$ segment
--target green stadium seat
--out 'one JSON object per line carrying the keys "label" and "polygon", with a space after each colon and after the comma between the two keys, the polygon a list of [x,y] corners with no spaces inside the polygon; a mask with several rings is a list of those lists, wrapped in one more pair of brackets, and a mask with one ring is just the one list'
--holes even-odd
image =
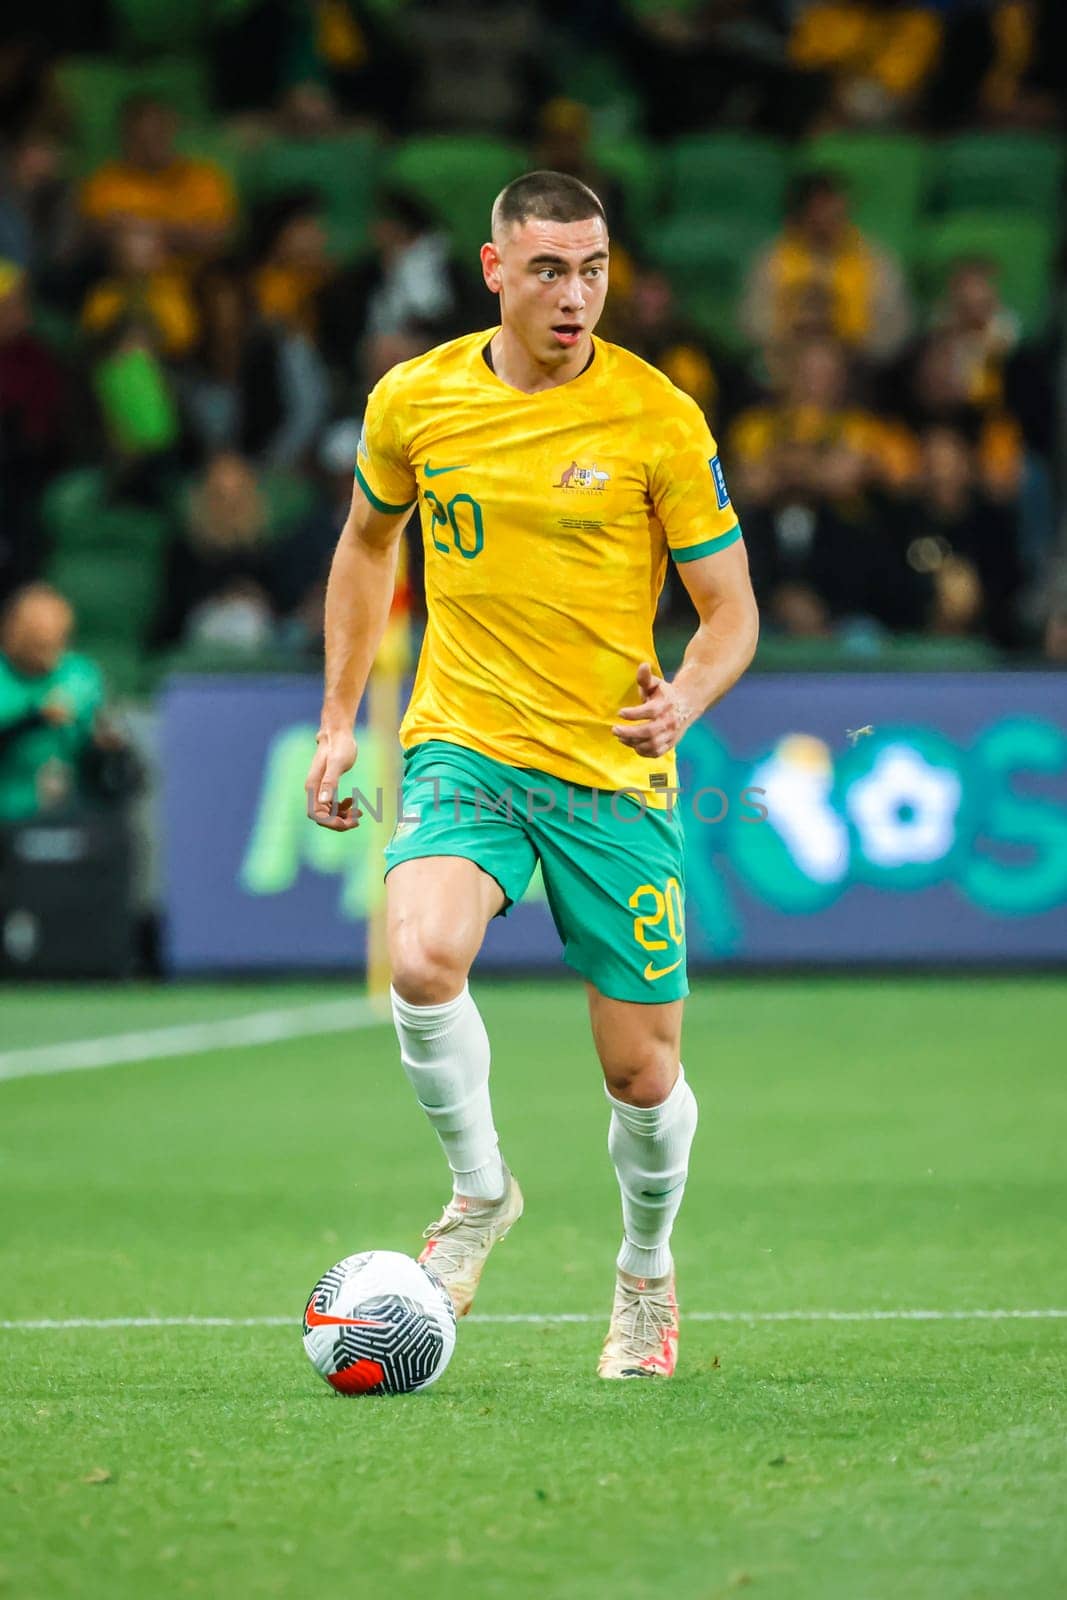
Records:
{"label": "green stadium seat", "polygon": [[451,135],[410,139],[400,145],[387,164],[385,175],[388,182],[421,198],[451,234],[457,257],[463,266],[475,272],[477,249],[488,239],[490,211],[497,193],[512,179],[528,168],[528,158],[520,146],[487,137]]}
{"label": "green stadium seat", "polygon": [[852,214],[862,230],[888,248],[905,256],[910,255],[924,204],[929,178],[929,148],[923,140],[904,134],[853,133],[828,134],[812,140],[803,147],[795,167],[799,170],[828,170],[839,176],[849,187]]}
{"label": "green stadium seat", "polygon": [[239,195],[246,189],[246,171],[252,159],[247,145],[220,123],[209,121],[205,123],[182,124],[176,141],[179,152],[184,156],[210,162],[224,172]]}
{"label": "green stadium seat", "polygon": [[586,50],[562,50],[552,54],[554,93],[583,104],[589,109],[595,134],[602,139],[625,138],[639,133],[644,114],[644,100],[615,57],[608,53]]}
{"label": "green stadium seat", "polygon": [[660,208],[661,194],[660,154],[653,144],[638,138],[593,139],[592,152],[596,165],[619,184],[623,192],[630,234],[638,241],[653,224]]}
{"label": "green stadium seat", "polygon": [[50,483],[42,499],[42,521],[53,548],[58,553],[72,552],[77,554],[105,551],[128,552],[153,560],[166,542],[169,526],[166,515],[151,508],[127,503],[107,501],[105,475],[99,469],[80,469],[59,476]]}
{"label": "green stadium seat", "polygon": [[159,95],[189,121],[206,121],[208,112],[207,77],[203,63],[182,57],[168,57],[136,66],[100,57],[72,57],[60,61],[54,69],[54,82],[72,122],[73,163],[76,171],[83,174],[118,153],[119,112],[125,99],[136,93]]}
{"label": "green stadium seat", "polygon": [[49,566],[48,579],[72,604],[80,634],[133,648],[143,639],[152,623],[160,591],[161,563],[157,553],[122,549],[82,549],[68,548],[56,552]]}
{"label": "green stadium seat", "polygon": [[374,134],[358,131],[316,140],[275,139],[240,160],[241,188],[245,199],[253,202],[298,189],[313,188],[321,195],[325,208],[332,247],[342,257],[356,256],[368,249],[368,230],[380,165],[378,140]]}
{"label": "green stadium seat", "polygon": [[190,4],[188,0],[110,0],[110,8],[114,17],[121,46],[132,53],[149,54],[166,51],[195,50],[211,23],[202,4]]}
{"label": "green stadium seat", "polygon": [[[268,519],[265,536],[268,541],[282,538],[309,515],[316,503],[316,493],[312,482],[307,476],[278,468],[269,468],[259,474],[259,488],[267,505]],[[198,481],[196,477],[188,477],[178,488],[171,502],[172,520],[180,527],[188,526],[192,501]]]}
{"label": "green stadium seat", "polygon": [[1065,168],[1065,141],[1060,137],[1021,133],[986,133],[962,135],[945,143],[938,152],[935,196],[939,207],[947,213],[963,210],[1027,213],[1050,219],[1059,208]]}
{"label": "green stadium seat", "polygon": [[683,306],[695,324],[719,345],[736,349],[744,342],[736,318],[736,309],[755,255],[769,238],[768,227],[750,219],[703,217],[683,215],[672,217],[661,225],[649,241],[650,252],[672,279]]}
{"label": "green stadium seat", "polygon": [[1040,334],[1048,320],[1053,262],[1058,238],[1054,220],[1009,213],[970,212],[953,215],[927,225],[920,234],[914,264],[920,290],[929,302],[941,292],[953,263],[967,257],[987,258],[998,267],[1003,302],[1020,316],[1026,334]]}
{"label": "green stadium seat", "polygon": [[787,159],[782,147],[772,140],[738,133],[721,133],[705,135],[688,135],[674,141],[665,152],[667,208],[672,216],[744,219],[770,230],[780,225],[788,168]]}

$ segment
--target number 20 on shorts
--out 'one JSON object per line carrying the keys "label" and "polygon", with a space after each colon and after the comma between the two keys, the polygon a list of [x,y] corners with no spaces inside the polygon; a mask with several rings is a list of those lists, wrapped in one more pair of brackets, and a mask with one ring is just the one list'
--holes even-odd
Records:
{"label": "number 20 on shorts", "polygon": [[[672,945],[679,949],[684,943],[684,910],[682,893],[678,878],[668,877],[662,890],[648,883],[638,886],[629,897],[628,905],[636,914],[633,920],[633,938],[643,949],[655,953],[669,951]],[[675,969],[681,956],[677,960],[657,970],[655,962],[650,960],[645,967],[645,978],[655,978]]]}

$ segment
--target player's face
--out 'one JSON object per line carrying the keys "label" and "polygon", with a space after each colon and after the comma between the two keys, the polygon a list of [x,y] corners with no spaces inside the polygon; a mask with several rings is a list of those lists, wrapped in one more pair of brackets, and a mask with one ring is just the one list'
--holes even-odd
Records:
{"label": "player's face", "polygon": [[589,338],[601,315],[608,286],[608,235],[603,219],[596,217],[569,224],[531,219],[482,249],[482,259],[487,285],[500,296],[502,324],[515,334],[538,362],[552,366],[563,365],[574,359],[574,352],[588,352]]}

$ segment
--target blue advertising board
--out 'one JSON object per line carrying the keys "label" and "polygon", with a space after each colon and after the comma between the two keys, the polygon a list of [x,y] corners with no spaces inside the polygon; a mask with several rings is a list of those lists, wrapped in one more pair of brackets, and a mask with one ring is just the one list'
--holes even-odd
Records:
{"label": "blue advertising board", "polygon": [[[688,733],[680,749],[678,806],[686,829],[690,964],[1014,963],[1067,961],[1067,679],[1053,673],[753,675]],[[364,957],[367,913],[381,900],[381,849],[397,821],[397,801],[381,784],[392,758],[364,733],[354,779],[366,801],[364,820],[354,834],[317,829],[306,817],[303,785],[313,748],[321,690],[314,678],[176,678],[166,686],[163,715],[167,967],[172,971],[351,968]],[[491,925],[482,965],[555,967],[560,951],[538,877],[525,900]]]}

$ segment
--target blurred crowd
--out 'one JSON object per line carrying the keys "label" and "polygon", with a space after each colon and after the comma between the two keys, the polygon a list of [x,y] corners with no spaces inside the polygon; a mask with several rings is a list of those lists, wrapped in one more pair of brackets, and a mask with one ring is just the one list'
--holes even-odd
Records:
{"label": "blurred crowd", "polygon": [[[369,388],[392,364],[495,318],[472,251],[417,183],[378,181],[354,233],[318,178],[317,151],[347,149],[343,183],[359,188],[361,148],[400,149],[429,135],[505,138],[522,144],[525,162],[576,172],[603,195],[614,233],[613,285],[603,331],[661,367],[703,407],[721,444],[769,632],[866,645],[899,633],[948,636],[1067,661],[1067,596],[1057,591],[1057,318],[1028,326],[1002,284],[1002,261],[975,251],[951,259],[934,295],[918,296],[908,262],[856,220],[856,191],[834,170],[793,158],[788,189],[725,320],[700,316],[660,239],[660,194],[641,207],[609,153],[613,136],[652,147],[726,128],[797,151],[827,135],[910,132],[938,138],[970,129],[1061,136],[1067,76],[1067,9],[1060,0],[463,0],[44,0],[10,8],[0,30],[0,602],[11,596],[0,663],[25,680],[26,584],[50,582],[75,605],[82,634],[123,661],[194,651],[314,662],[320,649],[324,574],[349,498],[360,412]],[[210,133],[229,154],[284,153],[293,177],[249,192],[190,130],[177,95],[153,86],[154,63],[186,54],[208,85]],[[99,107],[72,102],[79,63],[122,58],[136,87],[110,107],[101,153],[87,162],[85,130]],[[18,712],[53,743],[78,719],[54,684]],[[66,639],[72,618],[51,588],[34,588],[29,610],[49,637]],[[664,616],[684,619],[684,598],[671,584]],[[411,538],[411,584],[419,596],[419,550]],[[16,735],[0,724],[0,766]]]}

